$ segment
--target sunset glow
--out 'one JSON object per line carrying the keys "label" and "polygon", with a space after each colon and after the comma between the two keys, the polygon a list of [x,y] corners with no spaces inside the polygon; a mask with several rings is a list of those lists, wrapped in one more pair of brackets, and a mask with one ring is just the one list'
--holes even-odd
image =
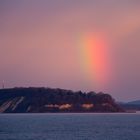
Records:
{"label": "sunset glow", "polygon": [[0,3],[0,16],[1,22],[0,31],[0,78],[1,88],[24,87],[55,87],[74,90],[75,91],[94,91],[99,92],[101,91],[112,94],[116,99],[121,100],[137,99],[139,97],[140,85],[139,87],[140,79],[140,17],[139,19],[140,11],[140,1],[126,1],[110,0],[106,1],[92,0],[81,0],[77,1],[71,0],[36,0],[32,1],[18,0],[2,0]]}

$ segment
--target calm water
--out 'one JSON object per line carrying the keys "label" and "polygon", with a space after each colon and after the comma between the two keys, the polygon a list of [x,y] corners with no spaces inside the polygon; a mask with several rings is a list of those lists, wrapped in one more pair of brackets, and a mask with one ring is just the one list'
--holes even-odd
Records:
{"label": "calm water", "polygon": [[0,114],[0,140],[140,140],[140,113],[136,114],[73,114],[69,113],[71,114]]}

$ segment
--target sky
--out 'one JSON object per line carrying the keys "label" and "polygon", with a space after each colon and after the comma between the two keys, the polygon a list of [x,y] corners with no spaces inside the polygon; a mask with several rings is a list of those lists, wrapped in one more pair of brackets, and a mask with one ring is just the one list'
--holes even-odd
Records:
{"label": "sky", "polygon": [[87,92],[90,91],[102,92],[111,94],[117,101],[128,101],[140,99],[140,17],[139,19],[140,11],[140,0],[59,0],[0,0],[0,82],[4,84],[6,88],[19,87],[52,87],[68,89],[76,91],[82,90]]}

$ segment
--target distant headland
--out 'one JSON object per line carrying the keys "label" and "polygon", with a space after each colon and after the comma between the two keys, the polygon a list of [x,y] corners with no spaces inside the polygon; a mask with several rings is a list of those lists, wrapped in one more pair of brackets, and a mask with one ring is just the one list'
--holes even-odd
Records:
{"label": "distant headland", "polygon": [[87,93],[80,91],[75,92],[71,90],[68,90],[56,88],[46,88],[42,87],[40,88],[31,87],[27,88],[21,88],[1,89],[0,92],[0,113],[47,113],[52,112],[50,113],[61,112],[67,113],[70,112],[120,112],[124,112],[124,109],[118,105],[112,97],[108,94],[107,94],[100,92],[101,93],[89,92]]}

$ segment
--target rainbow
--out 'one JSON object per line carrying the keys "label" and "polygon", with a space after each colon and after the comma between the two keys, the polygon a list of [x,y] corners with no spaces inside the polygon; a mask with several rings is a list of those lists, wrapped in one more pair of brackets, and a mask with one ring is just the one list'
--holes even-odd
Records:
{"label": "rainbow", "polygon": [[109,61],[110,63],[109,56],[109,52],[108,47],[107,40],[103,34],[99,33],[85,33],[87,34],[83,34],[80,38],[80,53],[82,68],[84,70],[85,76],[87,79],[93,82],[94,80],[94,86],[97,85],[95,86],[102,84],[106,84],[109,78],[110,71],[109,65],[110,67]]}

